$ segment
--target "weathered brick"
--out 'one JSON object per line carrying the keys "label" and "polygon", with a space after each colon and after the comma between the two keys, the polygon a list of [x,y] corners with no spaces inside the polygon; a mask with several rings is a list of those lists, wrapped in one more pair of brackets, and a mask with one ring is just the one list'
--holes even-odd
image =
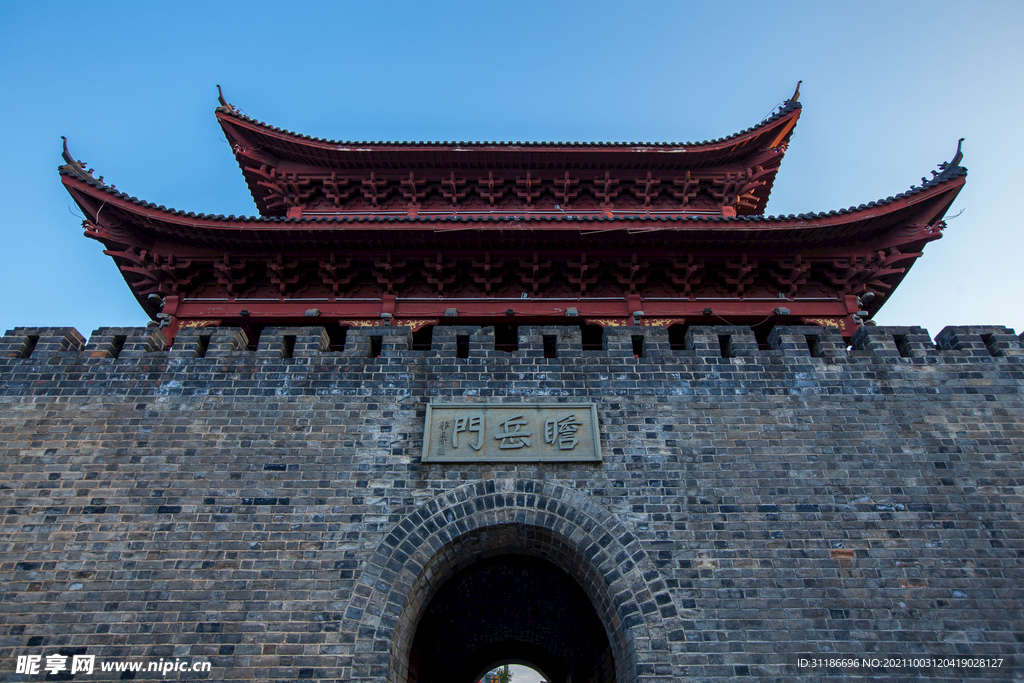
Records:
{"label": "weathered brick", "polygon": [[[590,647],[596,680],[731,680],[737,676],[792,681],[806,676],[798,657],[1002,657],[1001,669],[913,670],[938,679],[1013,678],[1022,654],[1023,546],[1024,363],[1019,337],[1003,326],[946,328],[934,344],[922,328],[863,327],[849,352],[835,330],[813,327],[775,328],[759,346],[749,327],[690,326],[684,350],[671,349],[666,331],[651,327],[606,328],[602,350],[583,350],[580,327],[522,326],[516,352],[495,351],[493,327],[438,326],[428,350],[412,350],[410,329],[385,327],[351,328],[339,354],[321,327],[265,328],[257,341],[232,328],[183,329],[168,350],[156,328],[101,328],[86,345],[73,329],[23,327],[5,334],[0,351],[0,513],[0,568],[7,578],[0,606],[0,659],[77,647],[103,658],[209,658],[213,679],[381,681],[409,675],[409,647],[435,648],[434,633],[454,634],[467,649],[498,632]],[[423,419],[429,401],[517,402],[596,402],[604,457],[602,464],[421,463]],[[473,620],[484,595],[526,619]],[[857,669],[828,676],[907,676],[909,672]]]}

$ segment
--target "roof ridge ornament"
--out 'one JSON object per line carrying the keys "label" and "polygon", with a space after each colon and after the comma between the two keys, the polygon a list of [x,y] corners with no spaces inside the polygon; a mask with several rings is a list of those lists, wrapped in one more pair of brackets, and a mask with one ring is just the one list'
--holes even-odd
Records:
{"label": "roof ridge ornament", "polygon": [[65,136],[61,136],[63,142],[63,146],[62,157],[67,164],[75,164],[76,162],[70,154],[68,147],[67,139]]}
{"label": "roof ridge ornament", "polygon": [[957,150],[953,159],[949,165],[954,167],[958,166],[963,157],[962,150],[962,142],[966,139],[961,137],[958,141]]}
{"label": "roof ridge ornament", "polygon": [[236,111],[235,107],[229,103],[225,100],[220,84],[216,85],[218,92],[218,99],[219,105],[218,109],[223,109],[228,112],[233,113]]}
{"label": "roof ridge ornament", "polygon": [[[758,126],[763,125],[786,113],[802,107],[803,106],[799,103],[800,89],[803,80],[799,80],[791,97],[774,106],[772,110],[759,122]],[[720,139],[720,141],[732,137],[748,132],[753,129],[747,129],[747,130],[726,138]]]}
{"label": "roof ridge ornament", "polygon": [[959,138],[956,152],[951,162],[943,162],[938,165],[938,171],[932,171],[933,181],[938,181],[947,179],[956,176],[963,167],[959,165],[963,158],[962,148],[962,144],[965,138]]}
{"label": "roof ridge ornament", "polygon": [[[63,143],[62,157],[65,163],[62,167],[67,169],[70,173],[84,179],[92,181],[96,180],[93,176],[93,169],[87,169],[84,161],[74,159],[69,151],[67,139],[65,136],[61,136]],[[98,180],[102,185],[102,175]]]}

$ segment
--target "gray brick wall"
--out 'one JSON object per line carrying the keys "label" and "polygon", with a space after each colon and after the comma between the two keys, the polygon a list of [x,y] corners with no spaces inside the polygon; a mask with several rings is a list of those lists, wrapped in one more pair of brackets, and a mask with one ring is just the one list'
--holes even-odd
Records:
{"label": "gray brick wall", "polygon": [[[431,351],[411,351],[408,328],[350,329],[344,351],[331,353],[321,327],[264,329],[254,352],[242,330],[189,329],[169,348],[158,329],[102,328],[87,342],[72,328],[15,329],[0,339],[0,572],[0,680],[28,680],[13,670],[16,655],[84,651],[99,657],[210,658],[216,679],[378,681],[406,674],[389,648],[409,646],[418,616],[459,559],[526,545],[574,577],[609,630],[618,681],[897,678],[1022,680],[1024,641],[1023,477],[1024,344],[1004,327],[946,327],[934,341],[922,328],[861,328],[850,349],[834,331],[815,327],[776,328],[762,350],[748,327],[691,327],[683,350],[671,349],[664,329],[608,328],[601,351],[583,351],[578,329],[522,327],[516,353],[494,351],[492,328],[435,328]],[[425,406],[432,400],[597,402],[601,424],[603,464],[421,464]],[[1003,657],[1002,668],[816,669],[798,668],[798,658]],[[557,336],[557,357],[545,359],[543,336]],[[468,337],[468,358],[458,358],[459,335]],[[373,335],[382,335],[380,357],[370,357]],[[643,355],[635,359],[633,336],[643,336]],[[472,533],[492,529],[485,548]]]}

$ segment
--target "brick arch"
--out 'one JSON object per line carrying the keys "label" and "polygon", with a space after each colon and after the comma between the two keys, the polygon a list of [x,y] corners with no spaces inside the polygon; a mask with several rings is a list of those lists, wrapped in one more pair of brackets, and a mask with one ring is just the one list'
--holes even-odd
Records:
{"label": "brick arch", "polygon": [[356,620],[351,679],[406,683],[408,656],[418,620],[439,587],[456,572],[486,557],[511,552],[532,555],[551,562],[571,576],[589,597],[606,630],[615,661],[615,682],[630,683],[672,670],[667,644],[665,618],[675,615],[675,608],[658,571],[637,538],[609,511],[575,490],[547,482],[528,480],[496,480],[465,485],[431,499],[405,517],[388,534],[366,566],[354,590],[346,617]]}

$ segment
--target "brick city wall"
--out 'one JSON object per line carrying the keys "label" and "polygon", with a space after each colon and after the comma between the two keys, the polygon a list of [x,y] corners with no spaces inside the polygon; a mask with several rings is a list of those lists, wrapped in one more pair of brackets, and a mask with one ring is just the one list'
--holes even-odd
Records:
{"label": "brick city wall", "polygon": [[[103,328],[86,341],[73,329],[15,329],[0,341],[0,572],[0,680],[31,680],[13,669],[18,654],[87,653],[103,658],[206,659],[213,672],[177,678],[375,681],[403,679],[416,624],[445,580],[473,560],[515,550],[545,560],[577,581],[606,629],[618,681],[898,677],[1020,679],[1024,646],[1024,497],[1024,344],[1002,327],[947,327],[934,342],[921,328],[861,328],[850,350],[836,333],[817,327],[776,328],[762,350],[748,327],[690,327],[682,350],[660,328],[607,328],[601,351],[583,351],[578,327],[520,328],[518,352],[494,351],[493,328],[437,327],[429,351],[411,351],[408,328],[353,328],[341,352],[331,352],[321,327],[265,329],[254,352],[240,329],[185,330],[170,349],[158,329]],[[597,402],[604,462],[599,464],[425,464],[420,461],[425,406],[439,400]],[[1003,658],[997,668],[809,669],[798,659],[873,657]],[[545,357],[544,336],[556,336],[556,358]]]}

